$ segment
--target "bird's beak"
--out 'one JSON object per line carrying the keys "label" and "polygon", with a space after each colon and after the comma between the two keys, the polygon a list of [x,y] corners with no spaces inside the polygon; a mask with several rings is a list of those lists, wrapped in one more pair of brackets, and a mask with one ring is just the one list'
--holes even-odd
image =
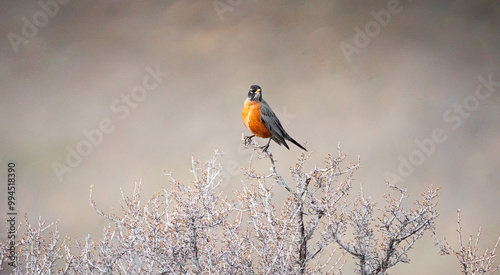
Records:
{"label": "bird's beak", "polygon": [[257,89],[256,92],[256,93],[260,93],[261,91],[261,89]]}

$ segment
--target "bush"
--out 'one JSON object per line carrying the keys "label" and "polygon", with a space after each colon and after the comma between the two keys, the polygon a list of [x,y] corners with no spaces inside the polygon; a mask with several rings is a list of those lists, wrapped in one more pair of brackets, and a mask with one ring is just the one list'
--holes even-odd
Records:
{"label": "bush", "polygon": [[[141,182],[136,184],[133,194],[129,197],[122,193],[122,215],[108,214],[101,211],[92,198],[92,187],[90,191],[90,203],[97,213],[109,221],[99,242],[88,236],[83,241],[61,238],[56,223],[47,225],[40,219],[34,228],[26,218],[27,233],[16,243],[16,267],[11,270],[16,274],[187,274],[311,274],[318,273],[341,274],[348,254],[357,261],[355,273],[360,274],[387,274],[387,270],[399,263],[408,263],[408,252],[427,230],[433,235],[440,253],[447,254],[451,248],[450,244],[443,245],[436,236],[434,224],[438,216],[435,200],[438,195],[438,188],[429,187],[412,209],[403,208],[403,202],[409,197],[405,189],[389,184],[388,188],[394,195],[387,195],[379,214],[375,209],[376,204],[365,197],[361,189],[353,203],[349,203],[348,196],[352,186],[353,175],[359,167],[359,163],[343,165],[345,158],[338,147],[338,154],[325,156],[325,165],[304,173],[303,166],[308,157],[304,152],[290,171],[294,184],[288,184],[277,170],[271,150],[264,151],[254,142],[247,141],[247,145],[255,150],[260,159],[270,159],[271,174],[256,174],[251,161],[244,174],[247,179],[242,191],[234,191],[238,199],[230,200],[222,197],[218,187],[223,180],[222,168],[218,161],[222,155],[219,151],[204,165],[192,159],[193,186],[183,185],[167,172],[171,187],[163,189],[146,201],[141,201]],[[463,274],[492,274],[500,267],[492,265],[498,241],[493,250],[482,255],[477,255],[477,242],[463,243],[459,216],[458,228],[460,249],[454,252],[459,260]],[[7,242],[0,244],[0,262],[7,263]],[[287,199],[278,205],[273,197],[275,191],[287,193]],[[11,269],[4,264],[3,269]]]}

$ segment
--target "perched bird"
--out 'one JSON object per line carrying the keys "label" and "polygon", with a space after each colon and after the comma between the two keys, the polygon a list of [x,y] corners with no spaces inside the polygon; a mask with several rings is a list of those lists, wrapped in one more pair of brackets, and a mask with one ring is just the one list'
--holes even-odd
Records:
{"label": "perched bird", "polygon": [[265,152],[268,148],[271,140],[273,140],[280,145],[283,144],[288,150],[289,148],[285,140],[288,140],[302,149],[306,151],[308,150],[305,148],[292,138],[290,136],[284,129],[279,120],[271,108],[262,97],[262,90],[260,86],[256,85],[252,85],[249,90],[247,99],[245,100],[242,112],[242,118],[245,125],[254,135],[245,138],[250,139],[255,136],[262,138],[270,138],[266,146],[263,147]]}

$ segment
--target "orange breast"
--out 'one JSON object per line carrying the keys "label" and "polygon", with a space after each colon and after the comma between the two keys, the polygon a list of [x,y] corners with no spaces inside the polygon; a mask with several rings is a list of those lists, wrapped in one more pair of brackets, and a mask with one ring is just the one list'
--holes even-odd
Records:
{"label": "orange breast", "polygon": [[245,125],[255,136],[263,138],[267,138],[271,137],[271,133],[269,131],[261,120],[261,114],[260,110],[261,104],[259,101],[252,101],[246,100],[242,112],[242,118]]}

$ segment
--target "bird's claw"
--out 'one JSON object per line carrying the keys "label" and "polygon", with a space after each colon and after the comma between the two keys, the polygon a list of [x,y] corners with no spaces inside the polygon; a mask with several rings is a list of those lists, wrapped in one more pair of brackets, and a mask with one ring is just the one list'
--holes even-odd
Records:
{"label": "bird's claw", "polygon": [[251,144],[252,138],[255,136],[245,136],[244,139],[245,146],[247,146]]}
{"label": "bird's claw", "polygon": [[268,148],[269,150],[269,144],[262,146],[260,146],[260,150],[261,148],[263,152],[269,153]]}

